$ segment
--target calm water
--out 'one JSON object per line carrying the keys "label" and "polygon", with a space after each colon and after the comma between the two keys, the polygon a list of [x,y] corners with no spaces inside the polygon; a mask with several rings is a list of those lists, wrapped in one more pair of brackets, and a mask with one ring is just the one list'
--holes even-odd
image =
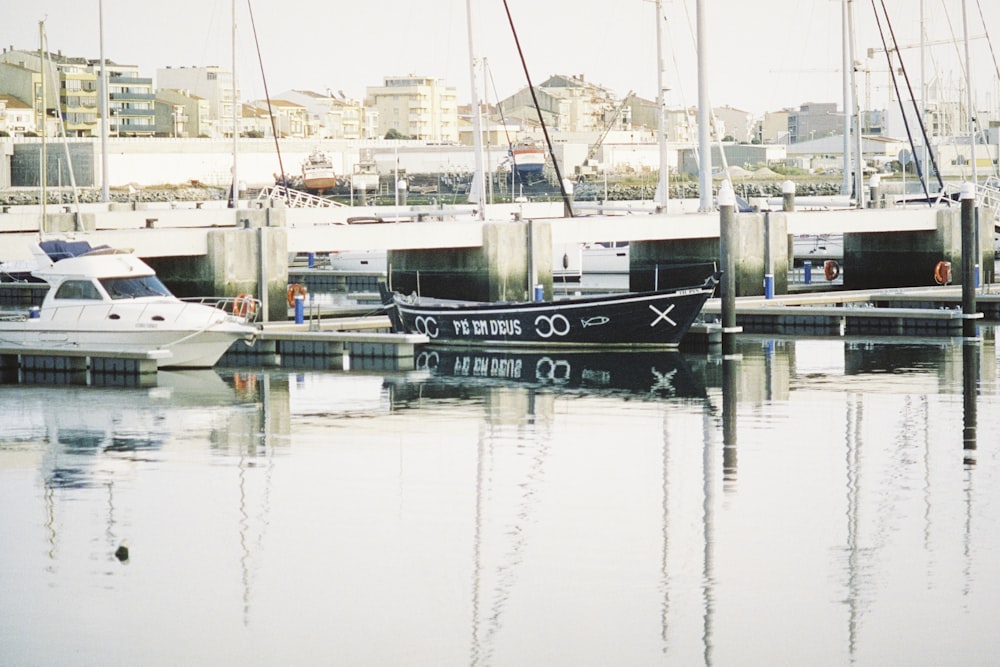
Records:
{"label": "calm water", "polygon": [[[161,373],[152,388],[0,386],[0,665],[334,664],[339,665],[991,665],[1000,660],[1000,471],[996,345],[990,328],[982,341],[740,338],[740,359],[672,354],[508,357],[437,350],[423,354],[412,372],[246,370]],[[123,542],[130,549],[127,562],[114,557]]]}

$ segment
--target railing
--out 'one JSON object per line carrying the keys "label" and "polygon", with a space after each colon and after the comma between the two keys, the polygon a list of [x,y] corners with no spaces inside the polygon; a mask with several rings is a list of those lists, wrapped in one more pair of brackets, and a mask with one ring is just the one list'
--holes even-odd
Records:
{"label": "railing", "polygon": [[1000,178],[994,177],[990,177],[977,187],[977,199],[981,210],[986,211],[991,215],[995,225],[1000,223]]}
{"label": "railing", "polygon": [[248,324],[256,322],[262,316],[262,301],[244,294],[234,297],[207,296],[203,297],[184,297],[179,300],[183,302],[208,306],[232,315],[245,319]]}
{"label": "railing", "polygon": [[269,202],[276,201],[281,202],[291,208],[313,208],[342,207],[347,205],[325,198],[314,195],[298,190],[276,185],[264,188],[258,193],[257,202]]}

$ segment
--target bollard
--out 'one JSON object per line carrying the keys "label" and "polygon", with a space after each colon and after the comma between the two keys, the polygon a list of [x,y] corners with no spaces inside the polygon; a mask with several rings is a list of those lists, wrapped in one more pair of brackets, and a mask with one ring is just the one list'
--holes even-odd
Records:
{"label": "bollard", "polygon": [[765,299],[773,299],[774,295],[774,278],[773,274],[765,274],[764,279],[764,285]]}
{"label": "bollard", "polygon": [[793,212],[795,209],[795,200],[796,188],[795,183],[790,180],[786,180],[781,184],[782,200],[782,210],[785,212]]}
{"label": "bollard", "polygon": [[295,324],[302,324],[304,321],[304,295],[300,294],[295,294]]}
{"label": "bollard", "polygon": [[804,284],[808,285],[811,284],[811,273],[812,265],[811,260],[805,260],[803,265],[804,273]]}
{"label": "bollard", "polygon": [[540,284],[536,284],[534,288],[534,301],[538,302],[543,300],[543,286]]}
{"label": "bollard", "polygon": [[881,208],[880,193],[880,175],[876,173],[870,177],[869,182],[870,197],[869,204],[869,208]]}

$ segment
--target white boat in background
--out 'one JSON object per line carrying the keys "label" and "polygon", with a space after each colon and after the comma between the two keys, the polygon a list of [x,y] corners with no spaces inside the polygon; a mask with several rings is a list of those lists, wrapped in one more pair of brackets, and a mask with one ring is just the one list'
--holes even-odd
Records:
{"label": "white boat in background", "polygon": [[331,160],[325,153],[319,150],[315,150],[302,162],[302,170],[303,186],[308,190],[322,192],[336,187],[337,181],[336,173]]}
{"label": "white boat in background", "polygon": [[843,260],[844,252],[843,234],[805,234],[793,236],[793,257],[800,260],[807,259],[830,259]]}
{"label": "white boat in background", "polygon": [[628,241],[619,241],[615,242],[589,243],[582,248],[582,272],[587,275],[602,274],[628,274],[630,270],[630,249]]}
{"label": "white boat in background", "polygon": [[359,157],[359,162],[354,165],[353,171],[351,177],[351,186],[353,190],[363,192],[377,192],[379,185],[379,175],[377,169],[377,165],[374,158],[374,153],[372,149],[361,149]]}
{"label": "white boat in background", "polygon": [[33,249],[36,265],[30,272],[32,277],[50,285],[40,308],[33,308],[27,313],[0,316],[0,345],[7,347],[21,346],[32,349],[145,352],[164,349],[171,354],[158,360],[158,368],[205,368],[214,366],[235,340],[253,342],[258,329],[250,324],[259,310],[259,302],[247,295],[189,301],[176,298],[157,277],[152,268],[129,251],[102,246],[93,249],[87,241],[41,241]]}
{"label": "white boat in background", "polygon": [[372,272],[384,274],[387,270],[387,252],[383,250],[360,250],[356,251],[335,251],[328,254],[329,269],[339,271]]}

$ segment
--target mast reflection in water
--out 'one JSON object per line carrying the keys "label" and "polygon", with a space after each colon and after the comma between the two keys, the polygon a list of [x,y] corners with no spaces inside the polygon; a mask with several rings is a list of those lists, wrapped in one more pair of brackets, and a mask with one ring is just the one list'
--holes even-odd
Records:
{"label": "mast reflection in water", "polygon": [[0,598],[0,660],[5,664],[550,664],[989,664],[1000,652],[1000,642],[988,624],[1000,610],[999,460],[990,448],[999,431],[996,352],[992,328],[979,340],[771,339],[740,335],[735,355],[508,353],[424,348],[412,372],[229,369],[159,374],[154,388],[0,385]]}

